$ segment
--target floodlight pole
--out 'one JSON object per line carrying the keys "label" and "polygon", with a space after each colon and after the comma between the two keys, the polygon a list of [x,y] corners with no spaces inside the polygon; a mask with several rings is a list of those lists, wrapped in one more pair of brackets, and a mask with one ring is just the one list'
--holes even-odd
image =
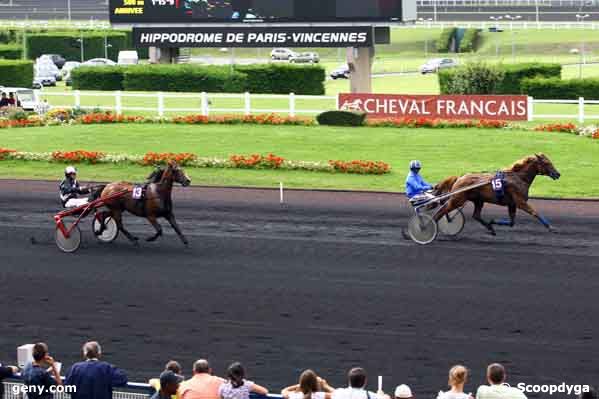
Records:
{"label": "floodlight pole", "polygon": [[68,20],[70,24],[71,22],[71,0],[67,0],[67,6]]}
{"label": "floodlight pole", "polygon": [[[502,18],[502,16],[494,17],[496,16],[492,16],[489,18],[495,22],[495,33],[498,33],[499,27],[498,23]],[[499,57],[499,37],[500,36],[496,35],[495,45],[496,49],[496,57]]]}
{"label": "floodlight pole", "polygon": [[516,20],[520,19],[521,17],[520,15],[512,16],[508,14],[508,15],[505,16],[505,18],[510,20],[510,26],[512,42],[512,63],[515,63],[515,39],[513,25],[513,21]]}
{"label": "floodlight pole", "polygon": [[[579,72],[579,79],[581,79],[583,74],[583,63],[585,63],[584,55],[585,51],[585,36],[583,31],[582,37],[580,53]],[[581,27],[581,29],[584,28],[584,20],[590,16],[589,14],[581,15],[576,13],[576,17]]]}

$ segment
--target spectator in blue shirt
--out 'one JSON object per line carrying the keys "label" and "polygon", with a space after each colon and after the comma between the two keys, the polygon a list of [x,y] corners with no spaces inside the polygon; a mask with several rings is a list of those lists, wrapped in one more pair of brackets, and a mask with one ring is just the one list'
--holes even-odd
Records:
{"label": "spectator in blue shirt", "polygon": [[62,384],[62,380],[54,360],[48,353],[48,346],[44,343],[36,343],[33,348],[33,362],[28,364],[23,371],[22,375],[24,384],[27,388],[27,393],[28,399],[52,399],[54,395],[51,388]]}
{"label": "spectator in blue shirt", "polygon": [[419,173],[421,169],[421,164],[419,160],[414,160],[409,163],[410,171],[406,179],[406,194],[412,202],[416,202],[427,199],[433,197],[433,195],[426,192],[434,188],[423,179]]}
{"label": "spectator in blue shirt", "polygon": [[93,341],[85,343],[82,350],[85,361],[77,363],[71,367],[66,377],[66,384],[71,385],[76,387],[76,393],[71,393],[71,399],[112,399],[113,387],[119,387],[126,386],[127,382],[127,377],[124,371],[106,362],[100,360],[101,354],[101,346],[96,342]]}

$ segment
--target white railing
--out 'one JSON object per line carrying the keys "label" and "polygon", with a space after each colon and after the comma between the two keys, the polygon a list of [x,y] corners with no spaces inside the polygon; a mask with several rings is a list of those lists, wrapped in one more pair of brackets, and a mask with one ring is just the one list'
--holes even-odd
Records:
{"label": "white railing", "polygon": [[[50,102],[50,108],[68,108],[77,107],[83,109],[99,109],[114,112],[118,114],[129,111],[139,111],[152,112],[161,117],[167,113],[195,113],[207,116],[216,113],[225,113],[249,115],[263,113],[279,113],[294,116],[298,114],[316,114],[329,110],[338,108],[338,96],[318,96],[287,94],[289,95],[259,95],[247,93],[231,94],[209,93],[175,93],[171,92],[141,93],[131,93],[119,91],[107,92],[90,92],[75,90],[71,92],[38,92],[38,96],[49,97],[60,97],[72,100],[70,104]],[[576,100],[542,99],[528,98],[528,115],[529,121],[539,120],[560,119],[576,120],[580,123],[590,120],[599,120],[599,100],[585,100],[582,96]],[[567,112],[553,113],[537,112],[535,106],[548,104],[569,106]],[[155,96],[154,105],[137,106],[129,106],[123,105],[123,99],[129,98],[146,101],[151,96]],[[101,104],[95,105],[82,105],[83,97],[102,98],[111,98],[112,105]],[[285,104],[285,107],[279,107],[259,108],[252,105],[255,100],[279,100],[278,104]],[[212,107],[212,102],[223,99],[241,100],[236,107]],[[297,104],[297,100],[319,101],[328,105],[324,107],[300,108]],[[169,99],[184,100],[187,106],[166,107],[165,102]],[[595,106],[592,113],[587,112],[586,106]]]}
{"label": "white railing", "polygon": [[599,22],[570,22],[524,21],[502,22],[497,23],[493,21],[431,21],[425,20],[423,21],[417,21],[413,24],[394,27],[392,29],[428,28],[441,28],[450,27],[473,28],[479,28],[485,30],[489,28],[498,27],[507,30],[534,29],[569,30],[579,29],[590,30],[595,30],[599,29]]}

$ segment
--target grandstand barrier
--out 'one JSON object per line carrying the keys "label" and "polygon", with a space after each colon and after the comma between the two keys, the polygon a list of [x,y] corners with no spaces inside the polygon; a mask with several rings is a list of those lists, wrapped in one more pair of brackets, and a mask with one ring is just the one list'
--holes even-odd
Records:
{"label": "grandstand barrier", "polygon": [[[141,383],[128,383],[126,387],[116,388],[113,391],[113,399],[148,399],[155,391],[149,384]],[[5,393],[4,398],[0,398],[1,399],[27,399],[25,395],[21,393],[15,395],[13,389],[17,386],[23,385],[23,384],[19,377],[5,381],[4,380]],[[281,399],[282,395],[270,394],[265,396],[252,393],[250,396],[251,399]],[[63,393],[56,393],[53,399],[70,399],[70,395]]]}
{"label": "grandstand barrier", "polygon": [[[71,92],[43,92],[37,91],[37,95],[48,99],[50,105],[44,110],[59,108],[79,108],[89,110],[98,109],[104,111],[110,111],[120,114],[134,111],[151,112],[154,116],[163,117],[167,113],[192,113],[207,116],[215,114],[241,114],[246,115],[266,113],[286,114],[293,117],[302,114],[314,115],[326,111],[338,109],[338,96],[320,96],[298,95],[291,93],[287,95],[269,95],[245,93],[233,94],[209,93],[176,93],[172,92],[140,93],[132,93],[119,91],[109,92],[90,92],[75,90]],[[599,120],[599,100],[586,100],[582,97],[572,100],[548,99],[536,99],[528,97],[528,115],[529,121],[559,119],[577,120],[580,124],[590,120]],[[570,113],[561,113],[557,114],[539,113],[535,112],[535,105],[542,104],[564,105]],[[279,100],[278,104],[286,104],[285,108],[259,108],[252,105],[255,101],[265,102],[263,100]],[[100,98],[106,98],[113,105],[81,105],[84,97],[92,97],[96,102]],[[185,100],[186,107],[166,107],[167,99]],[[303,108],[298,106],[298,100],[308,102],[318,101],[320,105],[327,104],[318,108],[314,107]],[[212,107],[213,102],[222,102],[222,100],[231,100],[237,105],[232,107]],[[123,98],[148,104],[145,106],[131,106],[123,105]],[[52,97],[59,97],[65,103],[52,103]],[[588,112],[587,106],[593,106],[593,113]],[[152,94],[155,99],[150,101]]]}

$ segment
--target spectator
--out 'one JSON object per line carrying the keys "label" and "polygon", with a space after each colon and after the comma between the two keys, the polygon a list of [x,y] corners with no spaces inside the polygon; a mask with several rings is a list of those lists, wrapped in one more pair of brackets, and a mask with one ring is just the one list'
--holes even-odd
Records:
{"label": "spectator", "polygon": [[200,359],[193,363],[193,377],[190,379],[182,383],[179,392],[180,397],[183,399],[219,399],[219,387],[226,381],[223,379],[212,375],[212,369],[208,361],[204,359]]}
{"label": "spectator", "polygon": [[578,395],[578,399],[599,399],[599,396],[596,389],[592,387],[591,386],[588,392],[581,392],[579,396]]}
{"label": "spectator", "polygon": [[333,394],[332,399],[389,399],[389,396],[384,394],[384,392],[380,391],[376,393],[366,390],[367,380],[367,376],[366,371],[362,368],[352,368],[348,373],[348,380],[349,384],[348,388],[336,389]]}
{"label": "spectator", "polygon": [[53,398],[54,394],[50,392],[51,388],[62,384],[60,373],[54,360],[48,353],[48,346],[44,343],[36,343],[33,348],[33,362],[28,364],[25,368],[22,374],[24,384],[28,389],[27,393],[28,399],[44,399]]}
{"label": "spectator", "polygon": [[282,396],[286,399],[331,399],[334,389],[327,382],[327,381],[317,376],[317,375],[314,371],[307,369],[300,375],[299,384],[290,386],[282,390]]}
{"label": "spectator", "polygon": [[9,105],[14,106],[18,105],[17,104],[14,93],[12,91],[9,95],[8,101]]}
{"label": "spectator", "polygon": [[9,101],[5,92],[4,91],[1,95],[0,102],[0,108],[9,106],[10,105]]}
{"label": "spectator", "polygon": [[464,393],[464,386],[467,380],[468,376],[468,370],[464,366],[460,365],[456,365],[450,369],[449,374],[448,385],[451,389],[445,392],[440,391],[436,399],[468,399],[472,396]]}
{"label": "spectator", "polygon": [[526,397],[522,391],[518,389],[505,384],[506,376],[505,368],[501,364],[493,363],[488,366],[487,371],[487,378],[489,385],[483,385],[478,388],[476,396],[477,399],[526,399]]}
{"label": "spectator", "polygon": [[14,376],[19,371],[18,367],[14,366],[4,366],[0,363],[0,398],[4,398],[4,387],[3,380],[6,378],[10,378]]}
{"label": "spectator", "polygon": [[124,371],[106,362],[100,360],[102,352],[100,345],[95,341],[84,343],[82,350],[85,361],[77,363],[71,367],[66,378],[66,384],[71,385],[76,387],[76,392],[71,394],[71,399],[112,399],[113,387],[119,387],[126,386],[127,382],[127,377]]}
{"label": "spectator", "polygon": [[240,363],[236,362],[229,366],[227,373],[228,381],[221,385],[219,389],[219,394],[221,399],[249,399],[251,392],[261,395],[266,395],[269,391],[264,387],[258,385],[251,381],[245,379],[245,371],[243,367]]}
{"label": "spectator", "polygon": [[160,388],[150,399],[170,399],[176,395],[178,391],[181,382],[183,378],[171,370],[166,370],[161,373],[159,380]]}
{"label": "spectator", "polygon": [[411,390],[409,386],[405,384],[402,384],[396,387],[394,395],[395,399],[410,399],[414,398],[414,397]]}
{"label": "spectator", "polygon": [[[182,370],[181,366],[177,361],[171,360],[165,366],[164,372],[169,370],[178,375],[182,375]],[[149,385],[156,391],[160,391],[161,387],[160,380],[159,378],[154,378],[149,380]],[[172,399],[179,399],[180,397],[179,392],[177,392]]]}

